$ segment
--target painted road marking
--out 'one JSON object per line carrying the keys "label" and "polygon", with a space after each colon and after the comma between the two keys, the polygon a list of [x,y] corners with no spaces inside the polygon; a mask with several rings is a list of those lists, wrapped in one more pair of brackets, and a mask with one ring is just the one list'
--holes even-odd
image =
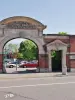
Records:
{"label": "painted road marking", "polygon": [[6,94],[5,96],[4,94],[5,99],[14,97],[14,94]]}
{"label": "painted road marking", "polygon": [[43,84],[37,84],[29,85],[25,85],[13,86],[4,87],[0,87],[0,89],[5,89],[10,88],[14,88],[27,87],[34,87],[43,86],[47,86],[58,85],[62,85],[71,84],[75,84],[75,82],[65,82],[61,83],[55,83]]}

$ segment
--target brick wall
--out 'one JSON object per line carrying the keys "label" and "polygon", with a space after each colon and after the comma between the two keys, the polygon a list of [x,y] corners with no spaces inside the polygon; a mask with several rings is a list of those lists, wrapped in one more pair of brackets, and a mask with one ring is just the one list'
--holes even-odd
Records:
{"label": "brick wall", "polygon": [[[75,36],[70,36],[70,52],[75,53]],[[71,68],[75,68],[75,59],[70,59],[70,66]]]}
{"label": "brick wall", "polygon": [[75,36],[70,36],[70,52],[75,52]]}
{"label": "brick wall", "polygon": [[75,68],[75,60],[70,60],[70,62],[71,68]]}
{"label": "brick wall", "polygon": [[39,57],[39,67],[42,68],[48,68],[48,56],[45,54],[40,54]]}

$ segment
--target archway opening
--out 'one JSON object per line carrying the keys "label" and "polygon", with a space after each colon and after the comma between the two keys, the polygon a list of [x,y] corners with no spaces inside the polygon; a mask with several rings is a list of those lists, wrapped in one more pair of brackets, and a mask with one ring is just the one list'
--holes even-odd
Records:
{"label": "archway opening", "polygon": [[37,44],[33,41],[29,39],[19,38],[15,38],[17,39],[13,39],[6,42],[3,48],[3,70],[5,70],[7,74],[8,73],[16,73],[16,72],[20,73],[23,72],[21,73],[25,72],[23,73],[30,72],[36,72],[36,71],[38,67],[38,59],[39,61],[38,56],[38,50],[39,52]]}
{"label": "archway opening", "polygon": [[58,50],[58,51],[53,50],[52,53],[52,71],[55,72],[61,72],[62,70],[62,50]]}

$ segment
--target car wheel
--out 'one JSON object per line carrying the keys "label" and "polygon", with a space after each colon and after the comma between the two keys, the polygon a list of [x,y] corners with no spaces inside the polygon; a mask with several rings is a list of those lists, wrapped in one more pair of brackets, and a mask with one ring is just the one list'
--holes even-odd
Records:
{"label": "car wheel", "polygon": [[13,65],[10,65],[9,68],[13,68]]}
{"label": "car wheel", "polygon": [[23,67],[24,69],[24,66]]}
{"label": "car wheel", "polygon": [[27,66],[24,67],[27,68]]}

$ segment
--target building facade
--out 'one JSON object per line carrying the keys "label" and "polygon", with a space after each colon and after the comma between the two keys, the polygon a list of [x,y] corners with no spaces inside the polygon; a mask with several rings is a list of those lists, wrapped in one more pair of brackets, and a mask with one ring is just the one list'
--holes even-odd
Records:
{"label": "building facade", "polygon": [[[3,49],[5,44],[12,39],[18,38],[22,38],[29,39],[33,41],[37,44],[38,48],[38,58],[39,62],[37,70],[37,72],[52,72],[53,70],[53,61],[54,61],[52,57],[52,52],[54,51],[58,52],[59,50],[59,55],[61,55],[61,58],[60,56],[59,61],[61,61],[61,63],[59,67],[58,67],[59,70],[60,68],[59,68],[61,65],[61,69],[62,74],[66,74],[68,70],[69,71],[74,71],[75,69],[75,35],[67,35],[51,34],[43,34],[43,31],[46,27],[46,25],[44,25],[38,21],[29,17],[18,16],[14,16],[14,17],[7,18],[1,21],[0,22],[0,72],[5,72],[5,69],[3,65]],[[55,65],[58,66],[58,65],[59,64]],[[60,52],[61,50],[61,54]]]}

